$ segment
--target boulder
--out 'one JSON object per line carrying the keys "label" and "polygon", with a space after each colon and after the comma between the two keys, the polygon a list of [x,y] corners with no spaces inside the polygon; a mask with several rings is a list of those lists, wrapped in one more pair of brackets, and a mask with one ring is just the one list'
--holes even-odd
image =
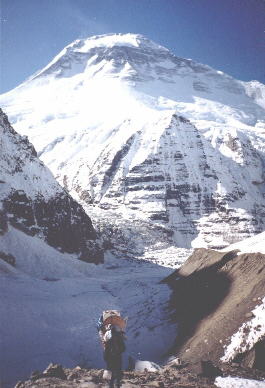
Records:
{"label": "boulder", "polygon": [[66,378],[65,372],[60,364],[52,364],[52,363],[44,370],[43,375],[46,377],[57,377],[57,378],[65,380]]}

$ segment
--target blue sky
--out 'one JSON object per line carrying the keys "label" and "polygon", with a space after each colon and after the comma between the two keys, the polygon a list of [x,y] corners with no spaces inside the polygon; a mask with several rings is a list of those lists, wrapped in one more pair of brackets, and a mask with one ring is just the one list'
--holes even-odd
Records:
{"label": "blue sky", "polygon": [[0,91],[4,92],[16,86],[39,69],[43,67],[64,47],[75,39],[99,34],[120,32],[125,33],[129,32],[140,33],[170,49],[174,54],[181,57],[190,58],[223,71],[239,79],[246,80],[257,79],[265,84],[265,0],[0,0],[1,8],[1,66]]}

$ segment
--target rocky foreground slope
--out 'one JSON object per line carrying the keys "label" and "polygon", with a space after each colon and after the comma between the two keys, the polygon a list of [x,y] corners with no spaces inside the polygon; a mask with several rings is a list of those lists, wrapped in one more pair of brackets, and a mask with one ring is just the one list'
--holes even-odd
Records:
{"label": "rocky foreground slope", "polygon": [[[123,375],[121,388],[137,388],[141,387],[160,388],[182,388],[186,387],[195,388],[212,388],[216,387],[231,388],[260,388],[264,387],[265,373],[260,371],[247,368],[243,368],[236,365],[230,365],[220,364],[217,366],[207,362],[198,363],[196,372],[190,368],[188,364],[179,366],[172,362],[154,373],[147,370],[141,372],[133,371],[125,371]],[[104,378],[104,370],[85,369],[78,366],[72,369],[64,368],[61,365],[51,364],[42,372],[36,371],[32,373],[31,378],[25,382],[19,381],[14,388],[98,388],[109,388],[108,379]],[[237,383],[232,386],[232,382]]]}
{"label": "rocky foreground slope", "polygon": [[[0,168],[0,236],[1,241],[0,252],[0,258],[5,260],[14,265],[16,258],[10,254],[9,248],[15,249],[18,244],[17,238],[12,230],[23,232],[20,236],[26,235],[33,236],[46,242],[51,246],[62,252],[73,253],[79,259],[90,262],[101,262],[103,258],[103,253],[96,233],[90,219],[79,204],[58,184],[51,173],[38,158],[35,149],[25,136],[19,135],[11,126],[6,116],[0,108],[0,151],[1,155]],[[28,254],[32,247],[28,246]],[[14,236],[12,241],[12,232]]]}
{"label": "rocky foreground slope", "polygon": [[260,253],[242,253],[238,251],[226,252],[220,252],[204,249],[197,249],[179,270],[175,271],[167,280],[173,291],[170,303],[175,319],[178,323],[178,329],[176,341],[174,345],[174,352],[185,362],[195,363],[201,360],[209,359],[215,362],[236,360],[246,366],[259,368],[265,371],[265,280],[264,276],[265,266],[265,255]]}
{"label": "rocky foreground slope", "polygon": [[265,121],[264,94],[265,86],[257,82],[246,83],[235,79],[220,71],[187,59],[177,57],[168,50],[140,35],[130,34],[113,34],[80,39],[67,46],[47,66],[15,89],[1,96],[0,100],[16,130],[30,138],[40,157],[51,170],[58,181],[87,209],[108,241],[123,254],[143,255],[146,250],[174,245],[181,248],[202,247],[217,249],[263,231],[265,216],[264,196],[265,192],[264,158],[265,148]]}

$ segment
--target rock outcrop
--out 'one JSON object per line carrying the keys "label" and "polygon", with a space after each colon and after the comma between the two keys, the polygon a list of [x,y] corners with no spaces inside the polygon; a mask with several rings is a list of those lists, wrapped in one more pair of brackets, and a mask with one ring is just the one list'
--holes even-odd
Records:
{"label": "rock outcrop", "polygon": [[[1,135],[0,150],[1,154],[0,201],[0,235],[4,235],[10,225],[31,236],[35,236],[44,240],[49,244],[62,252],[73,253],[81,260],[97,263],[103,261],[103,252],[97,235],[90,219],[79,204],[58,184],[46,166],[38,159],[35,149],[25,136],[19,135],[11,126],[6,115],[0,109],[0,129]],[[0,257],[14,265],[16,259],[8,257],[8,253],[2,252]]]}
{"label": "rock outcrop", "polygon": [[[263,299],[265,294],[264,265],[265,255],[260,253],[244,253],[240,255],[238,251],[222,252],[204,249],[197,249],[180,269],[176,271],[166,280],[173,290],[172,297],[170,303],[175,319],[178,323],[178,332],[173,352],[185,362],[197,363],[201,360],[211,360],[217,363],[222,357],[223,361],[245,361],[244,366],[255,366],[265,370],[262,360],[264,355],[262,342],[265,335]],[[246,358],[252,349],[251,361],[247,362]]]}

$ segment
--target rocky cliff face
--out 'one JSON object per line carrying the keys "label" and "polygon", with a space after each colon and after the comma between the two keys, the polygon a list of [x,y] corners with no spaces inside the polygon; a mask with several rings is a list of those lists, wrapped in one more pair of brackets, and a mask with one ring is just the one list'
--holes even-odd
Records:
{"label": "rocky cliff face", "polygon": [[0,109],[0,123],[1,141],[0,145],[1,155],[1,186],[0,199],[1,203],[0,214],[0,234],[4,236],[10,225],[29,235],[38,237],[45,240],[48,244],[63,252],[74,253],[82,260],[90,262],[99,262],[103,260],[103,253],[96,233],[89,218],[80,205],[75,202],[66,191],[61,188],[50,172],[37,157],[35,149],[25,136],[23,137],[16,133],[9,123],[7,116]]}
{"label": "rocky cliff face", "polygon": [[264,162],[265,136],[264,85],[255,82],[244,83],[202,64],[175,56],[166,49],[139,35],[121,34],[92,37],[76,41],[69,45],[44,69],[14,90],[1,96],[0,100],[10,116],[17,130],[29,136],[42,160],[49,166],[56,178],[94,218],[100,229],[112,245],[139,255],[149,248],[173,245],[184,248],[199,247],[220,248],[264,230],[265,210],[264,202],[265,188]]}
{"label": "rocky cliff face", "polygon": [[[145,145],[147,135],[139,131],[130,137],[118,150],[113,147],[102,151],[95,164],[89,182],[91,188],[89,200],[104,210],[115,210],[130,219],[139,217],[150,224],[164,235],[164,239],[172,242],[181,247],[199,246],[222,247],[236,238],[243,239],[252,233],[263,231],[265,210],[263,196],[263,161],[262,157],[252,144],[244,137],[233,140],[227,132],[221,142],[222,147],[233,149],[238,160],[234,164],[220,152],[207,143],[196,126],[181,116],[175,114],[161,118],[159,132],[151,144]],[[251,174],[261,174],[257,181],[253,179],[249,185],[244,180],[247,171]],[[145,147],[149,148],[144,157],[141,153]],[[143,234],[151,234],[151,228]],[[126,205],[126,213],[121,211]],[[153,231],[153,244],[156,237]],[[256,165],[257,171],[253,172]]]}
{"label": "rocky cliff face", "polygon": [[167,280],[173,289],[171,304],[178,327],[177,338],[173,349],[183,361],[195,363],[201,360],[224,361],[233,361],[242,362],[244,366],[255,367],[265,370],[264,357],[264,336],[265,332],[264,319],[265,308],[264,303],[264,292],[265,288],[264,275],[264,254],[258,253],[248,253],[238,254],[238,251],[220,252],[204,249],[197,249],[182,267],[170,276]]}

